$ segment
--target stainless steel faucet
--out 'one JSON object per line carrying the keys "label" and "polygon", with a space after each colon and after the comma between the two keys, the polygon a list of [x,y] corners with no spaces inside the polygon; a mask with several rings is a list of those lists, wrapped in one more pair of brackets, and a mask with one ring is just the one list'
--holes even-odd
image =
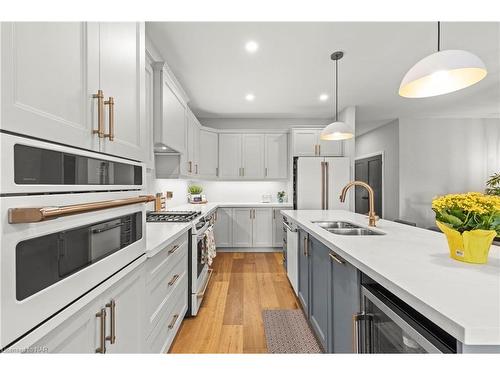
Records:
{"label": "stainless steel faucet", "polygon": [[344,186],[341,192],[340,199],[341,202],[345,202],[346,195],[348,190],[353,186],[361,186],[365,188],[368,192],[369,198],[369,210],[368,215],[369,219],[369,223],[368,225],[372,227],[376,227],[376,223],[377,217],[374,208],[374,192],[372,188],[366,183],[361,181],[353,181]]}

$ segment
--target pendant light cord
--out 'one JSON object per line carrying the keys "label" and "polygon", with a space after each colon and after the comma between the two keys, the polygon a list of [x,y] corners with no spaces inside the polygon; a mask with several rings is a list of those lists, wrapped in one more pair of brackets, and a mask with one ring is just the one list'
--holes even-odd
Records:
{"label": "pendant light cord", "polygon": [[335,122],[338,122],[338,60],[335,60]]}
{"label": "pendant light cord", "polygon": [[438,21],[437,26],[438,33],[437,44],[437,49],[439,53],[440,51],[440,21]]}

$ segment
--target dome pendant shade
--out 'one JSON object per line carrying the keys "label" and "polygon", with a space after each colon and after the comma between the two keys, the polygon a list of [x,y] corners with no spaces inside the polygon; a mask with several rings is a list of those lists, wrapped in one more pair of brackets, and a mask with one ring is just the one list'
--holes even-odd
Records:
{"label": "dome pendant shade", "polygon": [[349,139],[354,137],[354,133],[349,125],[343,122],[335,121],[327,126],[323,129],[320,135],[320,140],[344,140]]}
{"label": "dome pendant shade", "polygon": [[334,122],[330,124],[323,129],[320,134],[320,140],[330,140],[337,141],[349,139],[354,137],[354,133],[352,127],[344,122],[338,121],[338,61],[343,57],[344,53],[341,51],[336,51],[330,55],[331,60],[335,61],[335,118]]}
{"label": "dome pendant shade", "polygon": [[467,51],[461,50],[446,50],[437,52],[422,59],[413,66],[404,77],[399,88],[399,95],[408,98],[418,98],[431,97],[454,92],[472,85],[482,80],[487,74],[486,68],[482,60],[475,55]]}

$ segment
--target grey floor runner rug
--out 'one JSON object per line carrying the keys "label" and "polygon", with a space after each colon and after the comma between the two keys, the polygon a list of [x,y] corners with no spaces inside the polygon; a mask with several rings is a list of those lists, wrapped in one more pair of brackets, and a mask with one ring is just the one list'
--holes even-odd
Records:
{"label": "grey floor runner rug", "polygon": [[263,317],[268,353],[323,353],[301,310],[297,309],[295,310],[263,310]]}

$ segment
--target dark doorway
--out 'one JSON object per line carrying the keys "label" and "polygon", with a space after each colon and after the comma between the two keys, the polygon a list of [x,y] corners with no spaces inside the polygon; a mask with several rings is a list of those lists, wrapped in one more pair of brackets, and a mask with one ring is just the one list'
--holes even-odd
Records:
{"label": "dark doorway", "polygon": [[[375,209],[376,213],[379,217],[383,217],[382,206],[382,154],[357,160],[355,162],[355,180],[362,181],[368,183],[373,188],[375,197]],[[368,192],[364,188],[356,186],[355,191],[355,213],[366,214],[369,210]]]}

